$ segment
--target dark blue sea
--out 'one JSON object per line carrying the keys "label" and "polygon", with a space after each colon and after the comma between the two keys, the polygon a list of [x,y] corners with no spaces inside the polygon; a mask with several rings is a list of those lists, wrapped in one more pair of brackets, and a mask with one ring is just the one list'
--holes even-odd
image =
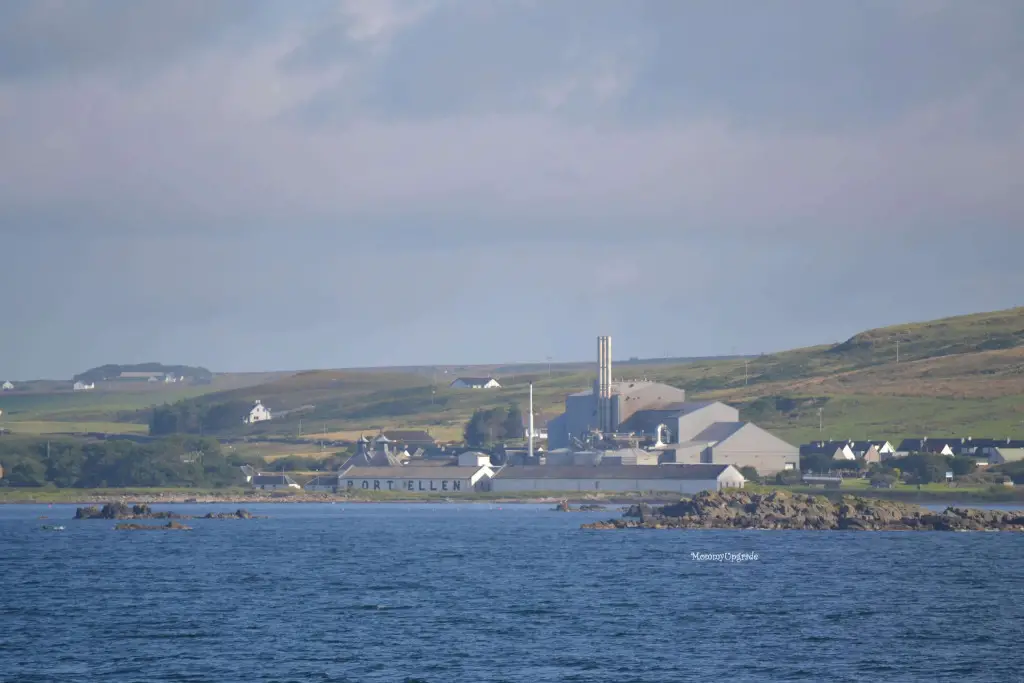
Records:
{"label": "dark blue sea", "polygon": [[[74,506],[0,505],[0,682],[75,682],[482,682],[837,681],[1024,681],[1024,534],[717,531],[586,531],[579,524],[620,513],[554,513],[546,505],[418,504],[253,504],[251,512],[272,516],[264,520],[194,520],[192,532],[121,532],[109,521],[73,521]],[[227,505],[157,506],[191,514],[235,509]],[[757,555],[745,561],[694,560],[692,553]],[[63,533],[40,530],[46,523],[64,523]]]}

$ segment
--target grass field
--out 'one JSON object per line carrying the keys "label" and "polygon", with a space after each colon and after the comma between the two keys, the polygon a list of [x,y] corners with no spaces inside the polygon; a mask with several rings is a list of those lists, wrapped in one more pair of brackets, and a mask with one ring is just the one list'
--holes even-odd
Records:
{"label": "grass field", "polygon": [[[741,408],[741,418],[755,422],[794,444],[818,438],[886,438],[892,441],[922,435],[1024,438],[1024,307],[867,331],[839,344],[818,346],[748,358],[617,363],[614,367],[616,378],[645,377],[687,389],[689,398],[720,400]],[[207,404],[261,400],[277,414],[313,406],[258,425],[233,427],[225,436],[300,436],[314,443],[326,432],[331,439],[353,438],[383,429],[424,428],[441,440],[458,439],[473,410],[516,403],[525,409],[529,382],[534,381],[535,409],[549,417],[561,412],[565,394],[591,386],[595,372],[590,364],[497,366],[306,371],[260,375],[217,376],[212,385],[165,390],[153,393],[101,392],[23,395],[13,392],[0,396],[2,418],[12,430],[18,422],[33,422],[54,430],[52,423],[142,423],[146,416],[138,411],[152,404],[188,398]],[[498,390],[452,390],[447,385],[456,375],[495,374],[504,386]],[[899,364],[896,360],[896,338],[900,339]]]}
{"label": "grass field", "polygon": [[13,434],[34,435],[69,433],[146,434],[148,430],[146,425],[114,422],[83,422],[61,421],[45,421],[27,420],[7,422],[0,418],[0,426],[9,430]]}

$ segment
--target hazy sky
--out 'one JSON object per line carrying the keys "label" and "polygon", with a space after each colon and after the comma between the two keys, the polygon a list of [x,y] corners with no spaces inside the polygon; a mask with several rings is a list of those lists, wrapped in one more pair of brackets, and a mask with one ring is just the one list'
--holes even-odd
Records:
{"label": "hazy sky", "polygon": [[627,0],[294,0],[5,0],[0,3],[0,378],[64,377],[101,363],[157,360],[230,370],[590,359],[599,333],[612,334],[615,357],[759,352],[842,339],[866,327],[1024,304],[1024,4],[1016,0],[707,1]]}

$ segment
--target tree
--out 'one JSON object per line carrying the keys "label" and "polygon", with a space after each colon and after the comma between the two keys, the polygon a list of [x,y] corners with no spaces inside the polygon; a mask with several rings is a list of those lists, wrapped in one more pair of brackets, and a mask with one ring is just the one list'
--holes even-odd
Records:
{"label": "tree", "polygon": [[487,447],[502,440],[505,436],[505,430],[508,412],[505,408],[493,408],[491,409],[477,409],[468,422],[464,430],[464,438],[467,445],[474,447]]}
{"label": "tree", "polygon": [[750,466],[745,466],[738,469],[744,478],[750,481],[759,481],[760,477],[759,473],[754,467]]}
{"label": "tree", "polygon": [[523,415],[517,403],[512,403],[508,406],[506,416],[502,424],[502,438],[506,440],[518,439],[523,437],[524,431],[524,424]]}

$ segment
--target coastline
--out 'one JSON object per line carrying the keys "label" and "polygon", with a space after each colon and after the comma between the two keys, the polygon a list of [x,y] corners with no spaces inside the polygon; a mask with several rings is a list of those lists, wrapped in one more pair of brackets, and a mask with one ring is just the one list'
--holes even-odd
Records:
{"label": "coastline", "polygon": [[[572,504],[623,505],[641,503],[657,504],[674,502],[680,499],[679,494],[648,495],[623,493],[606,495],[590,493],[545,491],[530,495],[502,495],[486,492],[477,492],[452,496],[425,494],[406,496],[381,492],[374,494],[357,493],[353,495],[324,492],[268,492],[243,489],[211,490],[129,488],[121,489],[33,489],[8,487],[0,489],[0,505],[39,504],[60,504],[93,505],[116,501],[155,504],[249,504],[356,503],[363,504],[386,503],[419,504],[457,503],[518,504],[556,504],[564,500]],[[995,504],[1024,502],[1024,488],[1001,491],[951,489],[947,490],[815,490],[778,487],[751,487],[751,492],[769,492],[773,490],[822,496],[835,501],[850,494],[862,498],[924,504],[961,503]]]}

